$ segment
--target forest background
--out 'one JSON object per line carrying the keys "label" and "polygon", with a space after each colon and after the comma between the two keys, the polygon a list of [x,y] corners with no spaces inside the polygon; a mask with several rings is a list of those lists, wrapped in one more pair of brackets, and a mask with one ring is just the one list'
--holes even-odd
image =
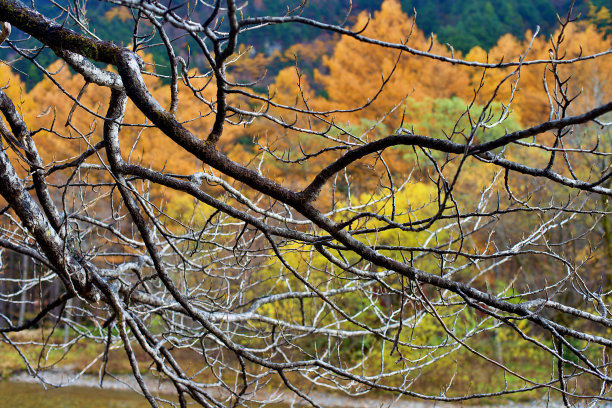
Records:
{"label": "forest background", "polygon": [[[229,70],[229,76],[237,81],[258,81],[253,90],[262,94],[275,95],[275,102],[303,107],[307,102],[312,109],[349,109],[362,105],[377,95],[383,81],[388,83],[383,92],[362,111],[339,113],[335,120],[374,138],[392,133],[400,121],[413,131],[442,137],[458,126],[455,122],[466,110],[477,110],[497,92],[498,110],[510,96],[511,88],[495,88],[507,72],[462,69],[428,59],[417,59],[388,49],[372,48],[347,38],[339,39],[332,35],[319,36],[306,26],[269,27],[243,36],[239,56]],[[517,60],[528,49],[534,31],[539,27],[541,31],[530,46],[530,58],[549,59],[550,39],[557,26],[556,14],[567,12],[570,0],[542,0],[406,1],[354,1],[352,14],[345,24],[357,29],[367,25],[366,33],[372,37],[395,42],[408,38],[411,47],[475,61]],[[77,128],[90,128],[92,135],[99,131],[86,116],[73,115],[73,103],[48,80],[34,64],[8,52],[0,58],[11,63],[0,65],[1,85],[10,84],[5,92],[13,101],[21,101],[20,111],[32,128],[51,129],[70,117]],[[237,162],[254,167],[260,151],[288,160],[295,146],[306,152],[321,149],[320,141],[303,137],[265,122],[256,122],[250,127],[228,127],[218,148]],[[123,149],[131,152],[131,159],[156,169],[189,175],[201,166],[156,129],[143,132],[126,129],[121,140]],[[612,1],[607,0],[576,1],[576,10],[582,15],[566,35],[567,58],[595,53],[610,47]],[[548,119],[549,101],[543,89],[542,67],[524,68],[510,119],[501,127],[477,134],[481,141]],[[592,108],[612,98],[612,60],[606,57],[572,66],[572,87],[584,90],[575,113]],[[89,29],[103,38],[112,38],[132,45],[133,33],[125,22],[133,18],[131,11],[101,2],[91,2],[88,6]],[[322,155],[303,166],[270,159],[266,167],[267,176],[298,189],[329,162],[329,157]],[[605,249],[595,254],[577,246],[576,259],[585,258],[594,280],[599,279],[612,260],[612,246],[609,222],[605,219],[593,233]],[[89,146],[55,137],[52,132],[43,131],[35,137],[43,158],[48,162],[61,162],[77,155]],[[197,214],[192,198],[160,189],[152,192],[152,197],[168,215],[184,222],[205,218],[207,214]],[[388,157],[389,170],[395,174],[419,173],[426,179],[427,167],[410,148],[396,148]],[[49,69],[70,94],[77,95],[85,84],[50,52],[43,52],[36,61]],[[147,76],[147,85],[159,102],[169,102],[167,67],[156,65],[158,48],[139,50],[158,76]],[[347,3],[311,0],[303,12],[305,16],[332,23],[342,22],[346,16]],[[359,185],[367,178],[386,170],[373,160],[349,168],[353,191],[339,191],[347,196],[360,197]],[[528,272],[536,267],[526,258],[517,258],[499,267],[499,276],[508,276],[520,269],[522,285],[539,276]],[[104,110],[110,94],[92,85],[82,95],[82,104]],[[458,189],[467,201],[482,177],[490,179],[494,176],[479,168],[463,179]],[[275,8],[276,3],[257,0],[249,3],[242,12],[248,15],[273,15],[283,12]],[[175,42],[176,53],[186,60],[193,71],[199,66],[198,56],[189,54],[190,42]],[[22,320],[34,312],[3,303],[1,312]],[[196,106],[179,102],[177,117],[187,119],[200,116]],[[185,125],[197,135],[209,128],[213,119],[204,117]],[[507,236],[521,236],[529,219],[505,225]],[[595,143],[602,136],[585,126],[582,130],[583,144]],[[139,124],[145,119],[129,104],[125,121]],[[489,345],[493,348],[514,341],[499,334]],[[42,13],[58,11],[46,1],[38,1],[37,7]],[[512,365],[537,361],[538,356],[526,353]],[[423,187],[415,190],[426,203],[431,192]],[[586,163],[577,172],[588,173],[590,164]],[[547,265],[536,265],[542,277]],[[9,371],[15,368],[7,361],[4,368]],[[513,181],[520,191],[520,177]],[[474,101],[474,88],[481,90]],[[535,163],[546,157],[533,157]],[[482,380],[483,387],[492,385]],[[496,285],[488,281],[481,285]]]}

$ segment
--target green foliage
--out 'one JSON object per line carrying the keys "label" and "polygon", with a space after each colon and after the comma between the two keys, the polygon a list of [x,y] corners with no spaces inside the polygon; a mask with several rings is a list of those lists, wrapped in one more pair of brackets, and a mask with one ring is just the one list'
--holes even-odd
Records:
{"label": "green foliage", "polygon": [[[447,138],[460,143],[464,142],[469,138],[474,126],[478,121],[483,111],[483,107],[476,104],[470,105],[458,97],[451,98],[427,99],[421,101],[408,99],[405,105],[406,118],[405,127],[417,134],[426,135],[443,139]],[[500,124],[490,129],[480,127],[475,131],[474,141],[483,142],[494,140],[510,132],[522,129],[515,115],[510,112]],[[499,103],[493,103],[485,112],[483,117],[487,125],[491,125],[501,119],[505,108]],[[401,147],[404,152],[403,159],[413,162],[417,161],[414,150],[410,147]],[[423,157],[419,159],[420,166],[427,168],[431,163]],[[444,153],[435,151],[431,152],[434,158],[440,158]]]}
{"label": "green foliage", "polygon": [[[440,138],[450,137],[454,138],[460,136],[469,137],[472,127],[478,120],[484,108],[476,104],[470,105],[458,97],[451,98],[427,99],[420,101],[408,99],[405,106],[406,114],[410,121],[409,125],[413,126],[416,133],[421,133]],[[478,128],[474,136],[480,141],[486,141],[493,140],[502,136],[506,133],[520,129],[520,125],[514,115],[510,113],[499,126],[489,129]],[[504,107],[499,103],[493,103],[486,111],[484,116],[486,124],[490,125],[499,120],[504,112]],[[458,117],[462,118],[457,122]]]}
{"label": "green foliage", "polygon": [[468,2],[460,2],[449,0],[428,1],[424,0],[402,0],[402,6],[407,11],[417,10],[417,25],[427,33],[433,32],[438,34],[438,38],[441,43],[451,43],[454,48],[465,52],[477,45],[485,49],[492,47],[503,34],[510,33],[521,38],[526,30],[534,30],[539,24],[547,33],[553,30],[556,24],[556,12],[564,12],[560,7],[556,9],[550,0],[525,0],[517,1],[495,0],[476,0]]}
{"label": "green foliage", "polygon": [[[412,14],[416,8],[417,14],[417,25],[427,33],[437,33],[442,43],[450,42],[456,49],[466,52],[477,45],[485,49],[491,48],[502,34],[510,33],[521,38],[526,30],[534,30],[539,25],[545,33],[551,33],[557,26],[557,13],[564,15],[569,7],[569,1],[537,0],[474,0],[467,2],[452,0],[401,0],[404,11]],[[294,25],[288,26],[276,25],[243,36],[242,40],[248,43],[259,45],[260,50],[267,50],[270,46],[284,48],[294,43],[311,41],[317,34],[316,30],[304,25]],[[303,12],[303,16],[330,23],[342,22],[346,16],[346,2],[330,2],[323,0],[309,0]],[[257,16],[266,14],[281,15],[300,4],[297,0],[270,2],[259,1],[251,2],[245,9],[244,14]],[[353,15],[362,11],[372,12],[380,8],[382,0],[364,0],[353,4]],[[576,12],[586,16],[588,5],[586,0],[577,0],[575,6]],[[595,5],[599,7],[604,6],[611,10],[610,0],[594,0]]]}

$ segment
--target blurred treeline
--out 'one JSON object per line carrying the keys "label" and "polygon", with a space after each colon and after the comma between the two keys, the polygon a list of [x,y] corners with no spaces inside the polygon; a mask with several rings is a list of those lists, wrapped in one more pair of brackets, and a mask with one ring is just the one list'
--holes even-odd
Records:
{"label": "blurred treeline", "polygon": [[[451,45],[454,49],[466,53],[476,45],[489,51],[505,33],[521,38],[527,30],[535,31],[538,25],[545,36],[551,34],[558,25],[557,14],[565,16],[572,0],[474,0],[467,2],[451,0],[400,0],[403,12],[412,17],[416,9],[418,26],[427,37],[434,32],[439,43]],[[315,40],[329,40],[330,36],[306,25],[291,24],[270,26],[244,33],[239,39],[242,44],[251,46],[255,52],[267,55],[284,51],[296,44],[310,43]],[[94,2],[86,2],[84,18],[90,32],[99,37],[128,45],[132,44],[134,32],[133,23],[138,13],[102,1]],[[373,14],[381,8],[382,0],[360,0],[352,2],[352,9],[348,8],[349,1],[310,0],[301,12],[303,16],[328,23],[350,26],[356,22],[360,12]],[[575,0],[573,16],[580,21],[594,23],[602,32],[610,33],[612,0]],[[298,6],[302,1],[270,1],[256,0],[245,3],[240,10],[242,16],[282,15]],[[36,8],[46,16],[59,19],[66,25],[78,31],[82,31],[80,27],[73,23],[56,4],[76,14],[72,1],[65,0],[57,2],[43,0],[36,2]],[[42,79],[40,71],[26,60],[13,62],[13,66],[19,70],[29,89]],[[174,44],[179,54],[190,58],[190,62],[202,67],[205,62],[195,51],[191,56],[186,48],[198,49],[190,41],[182,39]],[[162,47],[146,48],[147,53],[154,55],[160,72],[167,73],[169,69],[164,64],[166,54]],[[190,17],[196,21],[205,19],[212,10],[203,6],[194,8],[189,6]],[[55,55],[48,49],[37,55],[37,59],[44,67],[55,60]],[[187,14],[187,3],[178,4],[169,2],[177,14]],[[141,23],[137,33],[144,36],[153,30]],[[274,75],[286,64],[271,66],[267,69]],[[11,59],[18,57],[11,53]],[[313,68],[307,65],[305,69]]]}

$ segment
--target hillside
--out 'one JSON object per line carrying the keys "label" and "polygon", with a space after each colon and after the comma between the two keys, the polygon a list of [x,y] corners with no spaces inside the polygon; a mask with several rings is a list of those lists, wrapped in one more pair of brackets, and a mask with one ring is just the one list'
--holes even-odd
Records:
{"label": "hillside", "polygon": [[[565,15],[572,0],[473,0],[469,2],[454,0],[401,0],[403,10],[410,15],[417,11],[417,26],[427,35],[435,33],[440,43],[452,45],[454,49],[465,53],[477,45],[488,51],[502,35],[509,33],[520,39],[527,30],[535,30],[539,25],[543,34],[550,34],[557,25],[557,13]],[[287,49],[292,45],[313,42],[321,33],[307,25],[291,24],[265,27],[245,34],[239,40],[243,44],[252,45],[255,51],[268,55]],[[132,13],[105,2],[88,2],[86,17],[89,22],[89,30],[102,38],[112,38],[125,44],[131,44],[133,34]],[[333,24],[353,25],[360,12],[373,13],[380,8],[382,0],[354,0],[350,10],[348,1],[310,0],[300,12],[302,16]],[[574,15],[580,19],[589,19],[606,31],[610,30],[610,10],[612,6],[612,0],[576,0]],[[240,12],[245,16],[284,15],[289,10],[293,10],[302,2],[295,0],[274,2],[270,1],[257,0],[245,3]],[[10,64],[22,72],[23,78],[29,89],[43,77],[34,65],[22,60]],[[58,9],[48,0],[37,1],[37,9],[47,16],[64,20],[67,26],[80,31],[64,14],[58,14]],[[192,20],[205,20],[211,8],[202,7],[189,10]],[[44,50],[37,59],[44,66],[55,60],[56,56]],[[162,47],[145,49],[159,60],[166,55]],[[18,58],[7,49],[0,51],[0,58],[11,61]],[[188,12],[187,2],[174,7],[175,12],[180,15]],[[191,41],[176,43],[186,58],[187,45],[194,47]],[[274,74],[287,65],[281,63],[268,67],[269,73]],[[64,0],[57,3],[72,11],[72,2]],[[140,35],[148,35],[151,27],[141,27]],[[159,73],[167,73],[167,67],[159,66]],[[306,71],[312,71],[315,66],[305,66]],[[12,38],[18,38],[20,34],[14,33]],[[198,66],[200,61],[191,61]]]}
{"label": "hillside", "polygon": [[[485,49],[492,47],[503,34],[510,33],[520,38],[526,30],[534,31],[539,24],[544,33],[550,33],[557,25],[557,13],[564,16],[568,11],[571,0],[473,0],[468,2],[455,0],[402,0],[402,9],[412,16],[416,10],[418,27],[426,33],[436,33],[441,43],[451,43],[455,49],[465,52],[477,45]],[[317,33],[307,27],[294,25],[289,30],[279,26],[259,31],[248,39],[253,43],[266,47],[272,46],[285,47],[297,42],[311,41]],[[303,16],[334,24],[344,21],[348,6],[348,1],[331,2],[324,0],[310,0],[303,11]],[[299,2],[266,2],[259,0],[248,4],[243,11],[245,15],[281,14]],[[362,11],[372,12],[379,9],[382,1],[378,0],[353,0],[352,18]],[[574,16],[587,19],[589,13],[589,0],[576,0]],[[612,0],[595,0],[590,2],[596,9],[606,8],[612,10]]]}

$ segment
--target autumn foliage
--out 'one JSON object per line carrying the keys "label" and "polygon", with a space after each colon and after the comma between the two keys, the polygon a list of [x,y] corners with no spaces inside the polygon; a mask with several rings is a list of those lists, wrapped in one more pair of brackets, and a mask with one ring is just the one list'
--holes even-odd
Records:
{"label": "autumn foliage", "polygon": [[[511,112],[508,129],[526,126],[548,118],[551,105],[544,88],[555,86],[551,74],[542,80],[545,69],[542,65],[523,67],[519,74],[506,78],[510,70],[465,69],[431,59],[415,57],[395,50],[362,43],[347,37],[338,40],[317,40],[309,44],[297,44],[284,52],[265,55],[242,47],[230,70],[233,79],[244,81],[262,79],[270,86],[253,90],[263,96],[270,95],[276,104],[335,112],[324,115],[340,139],[353,131],[373,139],[393,133],[402,119],[403,127],[443,138],[452,134],[454,122],[444,126],[444,109],[453,109],[455,113],[487,104],[492,99],[501,106],[509,105]],[[18,74],[5,65],[0,66],[7,93],[14,101],[21,101],[20,109],[33,130],[38,129],[36,139],[46,163],[62,163],[101,140],[101,117],[109,92],[94,85],[87,86],[59,60],[48,67],[49,71],[70,95],[77,95],[84,90],[78,103],[58,91],[47,77],[27,92]],[[228,126],[219,149],[241,164],[256,166],[262,149],[289,161],[297,148],[310,153],[325,145],[325,140],[301,136],[267,121],[257,120],[251,127]],[[128,105],[126,118],[130,123],[143,124],[123,131],[121,141],[123,150],[130,153],[130,160],[172,173],[189,174],[201,166]],[[424,35],[414,20],[403,12],[398,0],[386,0],[371,18],[362,12],[352,28],[384,41],[404,43],[411,47],[450,57],[462,57],[461,53]],[[612,56],[572,65],[572,92],[582,93],[576,112],[591,108],[610,98],[612,75]],[[478,46],[465,55],[467,60],[497,62],[519,59],[550,59],[550,39],[527,32],[521,39],[505,34],[488,53]],[[569,26],[561,55],[566,59],[595,53],[608,46],[609,40],[594,25],[578,25]],[[308,161],[307,165],[288,163],[284,165],[264,154],[265,172],[274,178],[298,185],[340,153],[331,152]],[[185,96],[180,99],[176,117],[204,139],[212,124],[213,116]],[[210,77],[193,70],[180,86],[180,95],[188,95],[197,89],[199,99],[212,100],[216,91]],[[412,171],[415,163],[408,152],[397,148],[389,165],[393,172],[406,174]],[[170,87],[157,77],[147,76],[147,85],[157,99],[169,105]],[[354,177],[364,177],[368,172],[379,173],[382,169],[374,159],[369,170],[366,165],[353,169]],[[63,126],[71,117],[69,133],[79,143],[57,136],[53,130]],[[118,8],[105,18],[128,18]],[[85,108],[99,116],[92,122],[89,115],[80,114]],[[274,74],[265,70],[276,65],[285,67]],[[314,68],[309,73],[296,68],[296,64]],[[354,111],[359,106],[365,106],[364,110]]]}

